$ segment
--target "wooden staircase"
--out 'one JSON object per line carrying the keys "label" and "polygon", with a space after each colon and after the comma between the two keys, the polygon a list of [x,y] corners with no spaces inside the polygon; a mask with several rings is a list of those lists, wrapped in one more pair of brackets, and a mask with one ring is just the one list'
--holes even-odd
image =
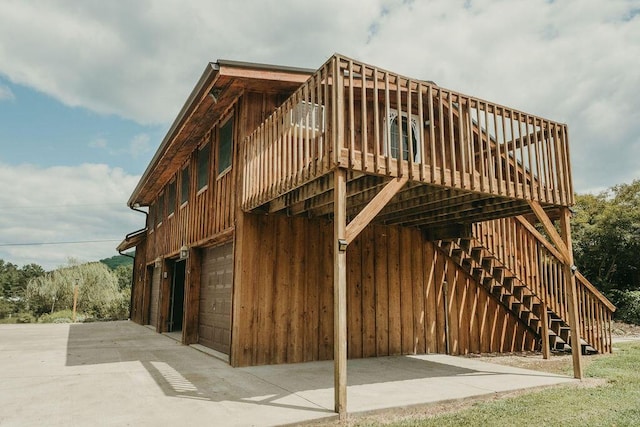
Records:
{"label": "wooden staircase", "polygon": [[[549,346],[553,351],[564,352],[571,352],[571,341],[569,324],[559,314],[553,311],[533,289],[493,253],[480,241],[474,237],[468,237],[455,239],[438,241],[436,246],[486,289],[490,294],[513,314],[531,331],[541,340],[543,339],[542,316],[547,316]],[[588,342],[581,338],[581,348],[582,354],[591,354],[599,352]]]}

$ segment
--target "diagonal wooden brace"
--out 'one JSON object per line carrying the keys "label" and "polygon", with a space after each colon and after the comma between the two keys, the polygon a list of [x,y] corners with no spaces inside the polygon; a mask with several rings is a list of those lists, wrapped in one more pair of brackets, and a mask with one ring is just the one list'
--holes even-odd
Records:
{"label": "diagonal wooden brace", "polygon": [[408,181],[408,177],[404,176],[399,178],[393,179],[374,197],[346,227],[346,240],[347,244],[351,243],[359,234],[388,203],[406,183]]}

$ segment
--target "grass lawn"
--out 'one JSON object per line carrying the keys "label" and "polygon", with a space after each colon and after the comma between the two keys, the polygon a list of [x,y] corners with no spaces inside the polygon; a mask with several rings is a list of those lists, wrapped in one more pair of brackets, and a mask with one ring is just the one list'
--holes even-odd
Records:
{"label": "grass lawn", "polygon": [[[520,394],[519,396],[459,405],[463,408],[455,412],[450,412],[432,415],[434,411],[428,408],[403,415],[398,413],[396,417],[373,416],[349,421],[349,425],[434,426],[603,426],[640,426],[640,341],[614,344],[614,355],[585,357],[586,364],[584,384],[562,386]],[[568,361],[563,369],[567,375],[572,375],[571,365]],[[590,380],[597,377],[604,381]]]}

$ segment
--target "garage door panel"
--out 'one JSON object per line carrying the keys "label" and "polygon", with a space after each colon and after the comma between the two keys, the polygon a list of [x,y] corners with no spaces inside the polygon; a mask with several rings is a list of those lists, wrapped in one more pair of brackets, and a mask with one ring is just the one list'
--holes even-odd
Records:
{"label": "garage door panel", "polygon": [[229,355],[230,347],[233,270],[233,243],[203,250],[200,298],[199,343]]}
{"label": "garage door panel", "polygon": [[151,286],[150,299],[150,312],[149,321],[151,325],[157,327],[158,319],[158,310],[160,291],[161,273],[161,269],[156,267],[153,271]]}

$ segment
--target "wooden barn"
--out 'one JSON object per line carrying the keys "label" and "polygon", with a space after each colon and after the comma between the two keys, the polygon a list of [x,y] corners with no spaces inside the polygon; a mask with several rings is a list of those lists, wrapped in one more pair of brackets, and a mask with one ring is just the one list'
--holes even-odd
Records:
{"label": "wooden barn", "polygon": [[157,332],[181,332],[182,343],[207,346],[235,367],[334,359],[337,412],[345,413],[346,359],[407,354],[442,353],[453,354],[539,350],[545,355],[572,347],[575,377],[582,377],[581,353],[611,351],[610,321],[615,308],[573,266],[569,207],[574,203],[567,125],[440,87],[433,82],[410,78],[335,54],[317,70],[219,60],[207,66],[127,203],[147,215],[145,228],[126,236],[118,250],[136,248],[131,320],[154,326]]}

